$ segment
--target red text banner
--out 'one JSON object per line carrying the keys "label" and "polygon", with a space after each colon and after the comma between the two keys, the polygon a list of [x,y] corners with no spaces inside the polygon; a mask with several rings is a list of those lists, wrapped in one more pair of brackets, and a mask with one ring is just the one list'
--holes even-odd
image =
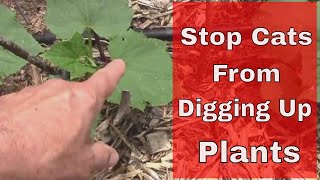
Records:
{"label": "red text banner", "polygon": [[308,2],[304,3],[218,3],[211,2],[207,3],[174,3],[173,73],[174,93],[173,101],[174,117],[173,125],[174,161],[174,178],[316,178],[317,97],[317,65],[316,4]]}

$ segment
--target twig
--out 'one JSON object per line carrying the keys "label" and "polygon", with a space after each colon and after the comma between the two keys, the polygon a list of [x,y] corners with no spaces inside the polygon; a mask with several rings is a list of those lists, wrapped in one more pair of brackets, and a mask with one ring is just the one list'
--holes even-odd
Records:
{"label": "twig", "polygon": [[134,154],[135,152],[135,154],[140,160],[143,156],[142,153],[129,142],[128,141],[125,136],[121,133],[121,131],[112,124],[111,123],[109,124],[112,129],[118,136],[126,145],[127,147],[131,149]]}
{"label": "twig", "polygon": [[144,172],[149,175],[154,179],[157,180],[161,180],[157,173],[150,168],[147,167],[142,163],[141,162],[139,159],[135,158],[133,158],[134,162],[138,164],[142,170]]}
{"label": "twig", "polygon": [[120,174],[113,178],[108,179],[110,180],[114,180],[125,179],[131,179],[139,174],[143,173],[141,172],[143,171],[139,169],[125,174]]}
{"label": "twig", "polygon": [[118,125],[124,116],[125,115],[129,113],[130,111],[131,98],[131,94],[130,91],[122,91],[121,99],[119,108],[113,121],[114,126],[115,125]]}
{"label": "twig", "polygon": [[169,10],[169,11],[156,15],[153,19],[155,19],[165,16],[169,15],[173,13],[173,10]]}
{"label": "twig", "polygon": [[[121,131],[124,136],[126,136],[133,126],[133,123],[131,122],[125,122],[124,124],[123,122],[123,127],[125,128],[121,128],[125,130],[123,131]],[[122,142],[122,141],[118,136],[114,142],[113,141],[112,147],[116,149],[118,148],[118,147]]]}
{"label": "twig", "polygon": [[168,119],[170,120],[165,120],[157,124],[153,127],[151,127],[148,129],[144,131],[137,135],[135,136],[140,139],[141,138],[148,133],[157,128],[168,123],[171,123],[172,121],[172,119]]}
{"label": "twig", "polygon": [[14,3],[18,11],[21,15],[26,23],[28,24],[26,25],[30,25],[31,23],[30,22],[26,17],[21,6],[17,1],[18,0],[14,0]]}
{"label": "twig", "polygon": [[47,72],[50,74],[55,75],[59,75],[63,77],[64,79],[66,78],[64,74],[68,74],[68,73],[60,68],[54,65],[40,57],[30,55],[27,51],[23,49],[18,45],[13,42],[12,42],[1,36],[0,37],[0,46],[14,54],[19,57],[23,59],[24,59],[30,63]]}
{"label": "twig", "polygon": [[33,81],[34,84],[37,85],[41,84],[42,82],[41,83],[41,78],[39,73],[39,69],[34,65],[32,63],[31,68],[31,74]]}
{"label": "twig", "polygon": [[[127,140],[126,135],[121,132],[113,123],[108,124],[115,133],[125,144],[131,151],[135,153],[135,154],[140,160],[143,156],[142,153],[133,145]],[[121,102],[120,106],[124,106],[124,108],[122,108],[120,107],[121,110],[118,110],[116,117],[118,119],[122,119],[122,118],[126,113],[130,104],[131,100],[131,95],[129,91],[123,91],[122,93]],[[129,109],[130,111],[130,108]]]}
{"label": "twig", "polygon": [[100,61],[106,64],[108,64],[108,63],[112,61],[107,57],[106,56],[102,47],[101,43],[100,39],[101,40],[100,36],[93,30],[90,31],[93,33],[95,40],[98,49],[100,54]]}
{"label": "twig", "polygon": [[38,8],[38,5],[36,1],[34,0],[32,0],[32,2],[34,6],[34,7]]}

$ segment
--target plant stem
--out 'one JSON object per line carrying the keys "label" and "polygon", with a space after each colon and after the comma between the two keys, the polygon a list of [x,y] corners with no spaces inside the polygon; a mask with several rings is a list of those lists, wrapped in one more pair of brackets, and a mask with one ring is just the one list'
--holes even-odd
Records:
{"label": "plant stem", "polygon": [[108,58],[106,56],[104,52],[104,49],[103,48],[100,40],[101,40],[100,36],[93,30],[92,30],[95,40],[95,41],[97,45],[98,51],[99,49],[100,57],[100,61],[104,63],[104,64],[108,64],[111,60]]}
{"label": "plant stem", "polygon": [[91,66],[93,67],[97,67],[96,62],[95,64],[94,60],[89,58],[88,60]]}
{"label": "plant stem", "polygon": [[90,28],[88,28],[88,41],[90,54],[90,58],[93,59],[93,44],[92,40],[93,36],[93,30]]}

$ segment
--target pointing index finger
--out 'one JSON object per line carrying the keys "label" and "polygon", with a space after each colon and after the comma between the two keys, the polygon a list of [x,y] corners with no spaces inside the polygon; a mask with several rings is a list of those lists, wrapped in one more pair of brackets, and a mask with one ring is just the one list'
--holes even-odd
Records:
{"label": "pointing index finger", "polygon": [[85,80],[84,85],[91,89],[96,95],[98,100],[103,102],[105,98],[111,95],[116,88],[116,87],[119,82],[125,71],[125,63],[121,60],[114,60],[111,62],[105,67],[99,70],[94,74],[86,81]]}

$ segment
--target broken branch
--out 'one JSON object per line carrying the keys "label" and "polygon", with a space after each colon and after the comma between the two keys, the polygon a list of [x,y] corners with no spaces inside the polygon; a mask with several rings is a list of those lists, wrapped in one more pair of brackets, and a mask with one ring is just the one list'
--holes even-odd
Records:
{"label": "broken branch", "polygon": [[50,74],[55,75],[59,75],[65,79],[67,79],[66,74],[69,74],[65,71],[40,57],[31,55],[25,50],[21,47],[13,42],[8,40],[5,38],[1,36],[0,37],[0,46],[14,54],[19,57],[23,59],[24,59],[30,63],[47,72]]}

